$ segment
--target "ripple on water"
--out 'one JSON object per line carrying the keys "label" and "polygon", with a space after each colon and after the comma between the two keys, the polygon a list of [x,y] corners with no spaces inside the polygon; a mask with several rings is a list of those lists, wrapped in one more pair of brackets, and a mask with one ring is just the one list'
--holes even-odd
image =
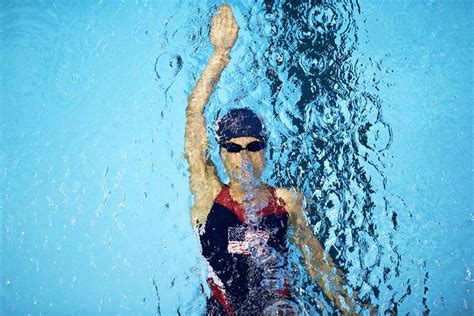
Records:
{"label": "ripple on water", "polygon": [[[385,209],[385,178],[380,153],[390,147],[392,137],[390,126],[383,120],[382,105],[375,93],[378,82],[366,80],[366,72],[373,65],[366,65],[357,55],[359,3],[355,1],[327,1],[323,3],[297,3],[291,2],[265,3],[265,12],[263,19],[270,25],[259,31],[256,19],[260,18],[261,10],[255,9],[251,12],[248,24],[263,39],[248,49],[257,56],[258,67],[264,67],[272,92],[272,104],[276,121],[272,122],[278,131],[280,137],[275,141],[281,145],[279,153],[272,152],[272,161],[268,164],[273,166],[272,180],[283,186],[304,188],[307,195],[318,197],[318,202],[310,206],[309,216],[319,237],[324,243],[327,250],[335,253],[338,264],[356,274],[362,269],[367,274],[366,283],[375,288],[379,286],[377,277],[383,269],[393,270],[392,265],[399,262],[381,263],[382,253],[393,253],[391,245],[381,243],[375,236],[382,230],[390,231],[392,227],[378,227],[375,222],[376,215]],[[262,59],[258,57],[259,49],[254,48],[267,41],[267,47]],[[394,280],[388,275],[385,281],[388,285]],[[368,291],[368,295],[375,299],[376,293]],[[299,175],[295,170],[304,170],[304,176]]]}
{"label": "ripple on water", "polygon": [[307,75],[315,76],[319,75],[323,75],[326,70],[327,66],[327,61],[326,63],[325,57],[320,54],[316,53],[311,53],[310,56],[307,55],[303,53],[300,57],[299,61],[302,69]]}
{"label": "ripple on water", "polygon": [[[383,119],[381,103],[373,93],[376,82],[364,82],[364,72],[370,68],[357,58],[358,5],[356,1],[327,1],[323,3],[295,2],[244,1],[239,17],[240,36],[233,52],[233,60],[223,74],[216,91],[207,109],[210,118],[225,107],[248,105],[259,111],[272,127],[272,144],[269,165],[273,170],[269,178],[276,186],[299,187],[306,195],[315,197],[315,202],[309,205],[308,216],[314,230],[327,250],[334,254],[338,264],[348,271],[349,280],[355,280],[353,284],[367,286],[367,297],[377,301],[370,288],[389,288],[393,276],[388,273],[383,285],[376,279],[385,268],[392,272],[399,261],[383,263],[381,257],[393,252],[390,245],[381,244],[376,236],[384,229],[390,235],[392,227],[376,226],[374,218],[384,213],[384,173],[380,153],[391,146],[391,128]],[[164,32],[154,66],[155,77],[166,101],[168,90],[184,71],[195,81],[207,60],[211,47],[208,40],[208,24],[217,6],[194,9],[186,18],[185,26],[174,21],[184,18],[173,13],[166,19]],[[83,84],[88,78],[74,76],[80,64],[63,64],[59,81],[69,81],[72,85]],[[137,21],[133,29],[134,40],[140,43],[148,39],[146,32],[151,21]],[[305,277],[298,277],[295,288],[307,290],[303,302],[309,306],[316,290],[308,285]],[[182,44],[190,45],[189,54],[183,54],[180,50]],[[98,46],[107,48],[107,39]],[[65,86],[64,93],[73,93]]]}
{"label": "ripple on water", "polygon": [[154,69],[156,76],[158,80],[164,82],[165,85],[170,84],[181,70],[183,65],[183,61],[180,55],[174,53],[170,53],[166,52],[161,54],[160,54],[156,60]]}
{"label": "ripple on water", "polygon": [[6,84],[9,84],[9,94],[14,95],[18,94],[24,96],[35,93],[41,84],[50,80],[51,74],[45,71],[44,65],[52,64],[51,57],[55,56],[56,52],[51,49],[51,43],[55,43],[58,38],[58,33],[55,31],[58,26],[58,20],[53,11],[49,10],[39,10],[33,7],[23,6],[16,6],[2,13],[2,28],[1,32],[2,44],[2,50],[10,52],[3,63],[5,73],[14,73],[14,76],[9,76],[5,77]]}

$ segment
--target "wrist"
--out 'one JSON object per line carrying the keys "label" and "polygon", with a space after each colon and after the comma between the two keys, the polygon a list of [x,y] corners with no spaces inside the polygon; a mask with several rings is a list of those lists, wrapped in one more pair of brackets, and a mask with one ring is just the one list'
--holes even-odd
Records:
{"label": "wrist", "polygon": [[214,51],[214,56],[219,59],[219,60],[227,63],[230,59],[229,54],[228,56],[229,51],[228,49],[220,48],[216,48]]}

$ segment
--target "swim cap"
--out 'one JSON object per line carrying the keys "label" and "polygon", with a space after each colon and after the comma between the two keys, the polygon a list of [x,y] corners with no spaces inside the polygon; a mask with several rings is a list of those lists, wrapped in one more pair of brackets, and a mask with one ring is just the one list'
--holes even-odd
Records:
{"label": "swim cap", "polygon": [[254,137],[263,142],[266,142],[267,138],[265,128],[263,123],[263,119],[256,114],[251,109],[246,108],[231,109],[229,112],[220,119],[217,120],[215,128],[217,142],[221,145],[236,137]]}

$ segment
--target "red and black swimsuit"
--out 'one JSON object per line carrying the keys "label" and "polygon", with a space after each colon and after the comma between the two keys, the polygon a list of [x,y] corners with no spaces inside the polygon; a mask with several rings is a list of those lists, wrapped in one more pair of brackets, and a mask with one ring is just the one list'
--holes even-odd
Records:
{"label": "red and black swimsuit", "polygon": [[256,236],[263,238],[268,246],[278,253],[279,257],[284,258],[285,263],[288,250],[287,239],[288,216],[284,201],[276,197],[274,188],[270,188],[271,196],[267,206],[257,212],[259,219],[257,224],[249,225],[246,220],[244,211],[239,203],[232,199],[229,190],[229,186],[224,185],[215,199],[209,214],[203,231],[200,237],[203,255],[208,261],[211,269],[208,280],[212,292],[211,300],[207,303],[216,305],[228,314],[260,313],[272,300],[289,297],[289,293],[286,281],[281,282],[282,286],[278,289],[268,289],[261,285],[264,278],[264,268],[256,263],[249,250],[248,240]]}

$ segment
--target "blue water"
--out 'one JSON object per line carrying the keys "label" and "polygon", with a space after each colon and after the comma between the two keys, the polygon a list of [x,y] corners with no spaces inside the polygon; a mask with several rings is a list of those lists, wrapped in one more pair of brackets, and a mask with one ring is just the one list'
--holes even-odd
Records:
{"label": "blue water", "polygon": [[[189,212],[192,199],[188,183],[187,163],[183,155],[186,101],[190,92],[212,51],[208,38],[208,24],[219,3],[147,2],[78,2],[2,1],[0,5],[1,27],[0,70],[1,138],[0,165],[1,177],[1,314],[6,314],[201,314],[205,308],[206,266],[190,223]],[[230,61],[206,110],[213,159],[222,179],[226,180],[212,134],[212,121],[232,106],[249,106],[263,116],[271,133],[265,180],[273,185],[297,187],[314,199],[307,212],[316,235],[346,274],[350,286],[360,289],[361,297],[386,312],[472,315],[474,302],[473,207],[474,168],[473,164],[474,6],[470,1],[388,2],[362,0],[293,5],[283,2],[230,2],[241,31]],[[325,300],[301,271],[296,287],[307,290],[300,297],[308,313],[315,313],[314,299]]]}

